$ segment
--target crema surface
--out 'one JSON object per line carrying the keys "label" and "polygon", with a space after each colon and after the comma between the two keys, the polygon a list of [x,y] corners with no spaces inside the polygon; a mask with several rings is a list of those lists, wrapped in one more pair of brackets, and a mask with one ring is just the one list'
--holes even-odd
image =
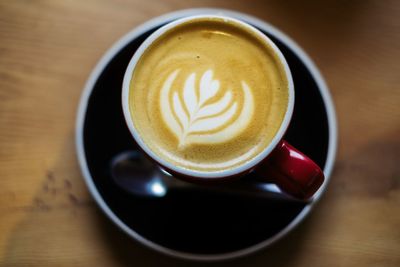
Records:
{"label": "crema surface", "polygon": [[129,96],[129,106],[134,125],[140,137],[149,148],[162,159],[182,168],[200,171],[223,171],[241,166],[263,151],[270,143],[280,127],[285,115],[288,103],[288,83],[283,65],[273,49],[258,35],[240,24],[216,18],[203,18],[186,22],[166,32],[147,48],[137,63],[132,75]]}

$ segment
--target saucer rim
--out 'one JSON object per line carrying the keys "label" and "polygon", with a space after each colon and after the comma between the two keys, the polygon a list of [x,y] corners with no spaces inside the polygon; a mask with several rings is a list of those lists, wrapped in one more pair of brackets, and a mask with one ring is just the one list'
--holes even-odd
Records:
{"label": "saucer rim", "polygon": [[[123,231],[128,235],[144,245],[164,254],[177,258],[204,261],[217,261],[231,259],[241,257],[258,251],[271,245],[285,236],[304,220],[324,193],[329,183],[336,156],[338,134],[336,115],[331,95],[324,79],[315,64],[311,59],[299,45],[284,33],[265,21],[244,13],[226,9],[208,8],[194,8],[181,10],[165,14],[154,18],[136,27],[121,38],[103,55],[91,73],[86,83],[79,102],[76,124],[75,138],[76,144],[76,151],[80,168],[85,182],[88,188],[90,193],[107,217],[112,221]],[[184,16],[198,15],[200,14],[214,14],[227,15],[246,22],[269,33],[281,41],[291,49],[301,60],[314,78],[322,97],[327,114],[329,134],[328,150],[324,170],[326,181],[313,198],[310,204],[306,205],[300,213],[284,228],[273,236],[263,241],[243,249],[225,253],[215,254],[200,254],[184,252],[168,248],[160,245],[142,236],[129,227],[117,217],[104,200],[94,184],[93,179],[88,168],[85,153],[83,135],[85,118],[88,102],[95,84],[102,72],[115,56],[120,51],[130,42],[154,27]]]}

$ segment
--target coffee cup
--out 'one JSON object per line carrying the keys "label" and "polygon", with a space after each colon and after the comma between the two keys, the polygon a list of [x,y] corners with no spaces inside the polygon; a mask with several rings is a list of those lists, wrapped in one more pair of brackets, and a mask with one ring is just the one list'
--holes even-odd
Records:
{"label": "coffee cup", "polygon": [[284,140],[284,135],[289,126],[294,106],[294,88],[290,69],[283,55],[270,39],[251,25],[231,17],[215,15],[201,15],[182,18],[169,23],[156,31],[145,40],[133,56],[126,70],[123,82],[122,103],[125,120],[134,139],[147,156],[157,163],[159,167],[176,177],[190,182],[211,184],[236,180],[253,171],[258,179],[274,183],[283,191],[297,198],[308,199],[317,191],[324,181],[324,174],[317,164]]}

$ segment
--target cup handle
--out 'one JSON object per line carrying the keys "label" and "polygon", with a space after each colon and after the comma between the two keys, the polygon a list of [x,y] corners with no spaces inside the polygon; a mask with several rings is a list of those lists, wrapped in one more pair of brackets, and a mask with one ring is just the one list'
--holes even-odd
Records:
{"label": "cup handle", "polygon": [[281,190],[290,195],[300,199],[309,199],[321,186],[324,180],[324,176],[323,172],[318,165],[309,158],[292,146],[287,141],[282,140],[267,159],[266,159],[259,165],[255,171],[259,179],[275,183]]}

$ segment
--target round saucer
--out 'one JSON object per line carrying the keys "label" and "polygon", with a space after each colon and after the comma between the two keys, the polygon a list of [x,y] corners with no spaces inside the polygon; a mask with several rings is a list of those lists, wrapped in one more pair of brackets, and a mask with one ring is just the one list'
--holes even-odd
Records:
{"label": "round saucer", "polygon": [[[126,35],[111,48],[100,61],[90,76],[83,93],[78,113],[76,135],[78,157],[83,176],[92,195],[100,207],[115,224],[129,235],[145,245],[168,255],[189,259],[204,260],[218,260],[242,256],[267,246],[278,240],[289,232],[304,219],[325,190],[329,180],[335,157],[337,142],[336,118],[329,92],[316,67],[304,52],[290,39],[272,26],[253,17],[241,13],[216,9],[192,9],[171,13],[154,19],[142,25]],[[293,117],[285,139],[309,156],[324,170],[326,181],[310,204],[281,200],[216,194],[211,192],[178,190],[170,192],[163,198],[149,199],[134,196],[116,186],[110,177],[110,164],[114,156],[126,151],[138,149],[124,121],[121,103],[122,82],[125,70],[131,58],[141,43],[160,26],[178,18],[196,14],[223,14],[237,18],[254,26],[270,37],[283,53],[292,72],[296,93]]]}

